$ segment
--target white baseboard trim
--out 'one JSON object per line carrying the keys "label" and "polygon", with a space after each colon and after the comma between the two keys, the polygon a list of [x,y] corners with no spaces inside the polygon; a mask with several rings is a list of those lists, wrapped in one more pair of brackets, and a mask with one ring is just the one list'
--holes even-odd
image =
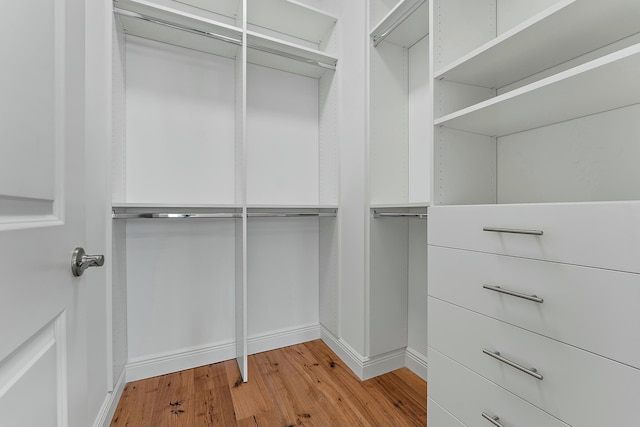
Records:
{"label": "white baseboard trim", "polygon": [[135,359],[128,362],[126,366],[126,373],[127,381],[135,381],[184,370],[213,363],[215,363],[235,358],[236,352],[235,342],[231,341],[226,341],[220,343],[204,346],[195,347],[183,349],[179,351],[154,355]]}
{"label": "white baseboard trim", "polygon": [[[170,373],[236,358],[236,343],[230,340],[214,344],[183,349],[178,351],[148,356],[129,361],[126,366],[126,375],[127,381],[134,381]],[[318,324],[289,329],[274,331],[264,334],[248,337],[248,353],[253,354],[288,346],[320,338],[320,328]]]}
{"label": "white baseboard trim", "polygon": [[406,352],[404,348],[377,356],[371,357],[366,357],[361,355],[343,340],[336,337],[323,327],[321,338],[355,374],[362,380],[366,380],[392,371],[400,368],[405,367]]}
{"label": "white baseboard trim", "polygon": [[119,377],[117,382],[114,386],[114,390],[112,392],[108,393],[98,414],[93,423],[93,427],[109,427],[112,419],[115,412],[126,383],[126,371],[124,368]]}
{"label": "white baseboard trim", "polygon": [[407,347],[406,352],[405,363],[406,367],[427,382],[427,377],[428,365],[426,356],[420,353],[411,347]]}
{"label": "white baseboard trim", "polygon": [[289,346],[321,338],[320,324],[314,324],[291,329],[285,329],[256,336],[252,336],[248,338],[248,353],[249,355]]}

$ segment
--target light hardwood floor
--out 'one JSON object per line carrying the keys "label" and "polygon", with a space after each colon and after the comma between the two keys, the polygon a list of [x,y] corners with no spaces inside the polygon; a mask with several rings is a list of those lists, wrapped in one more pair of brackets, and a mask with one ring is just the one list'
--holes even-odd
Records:
{"label": "light hardwood floor", "polygon": [[192,427],[217,426],[270,427],[317,426],[327,427],[368,426],[398,427],[403,426],[426,426],[427,385],[423,380],[405,368],[363,382],[358,379],[322,341],[318,340],[249,356],[249,382],[243,384],[235,361],[228,361],[130,383],[126,385],[110,427]]}

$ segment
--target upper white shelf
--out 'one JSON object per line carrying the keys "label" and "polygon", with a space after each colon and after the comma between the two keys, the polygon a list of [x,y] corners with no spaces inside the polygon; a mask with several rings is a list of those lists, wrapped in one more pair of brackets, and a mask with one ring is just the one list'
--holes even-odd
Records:
{"label": "upper white shelf", "polygon": [[206,10],[221,15],[233,18],[235,18],[241,14],[241,1],[237,0],[217,0],[213,1],[209,0],[174,0],[180,3],[186,4],[201,9]]}
{"label": "upper white shelf", "polygon": [[414,202],[410,203],[393,203],[371,204],[370,209],[394,208],[400,209],[419,208],[428,208],[431,204],[428,202]]}
{"label": "upper white shelf", "polygon": [[137,36],[204,52],[231,58],[235,58],[242,41],[242,29],[172,9],[157,5],[144,0],[118,0],[116,11],[121,21],[126,34]]}
{"label": "upper white shelf", "polygon": [[264,28],[314,43],[319,44],[326,39],[337,21],[336,17],[319,10],[301,4],[293,0],[247,0],[247,19],[249,24]]}
{"label": "upper white shelf", "polygon": [[334,70],[337,62],[337,58],[319,51],[286,42],[250,31],[247,31],[247,62],[285,71],[319,79],[327,70]]}
{"label": "upper white shelf", "polygon": [[401,0],[382,20],[372,31],[370,35],[376,45],[383,40],[406,47],[410,46],[425,37],[429,32],[429,4],[428,0]]}
{"label": "upper white shelf", "polygon": [[450,64],[435,72],[434,78],[464,83],[491,88],[499,88],[631,35],[637,34],[640,20],[640,1],[632,0],[562,0],[549,8]]}
{"label": "upper white shelf", "polygon": [[434,121],[435,125],[469,132],[498,137],[635,104],[640,102],[640,79],[637,74],[640,67],[640,43],[630,47],[512,91],[440,118]]}

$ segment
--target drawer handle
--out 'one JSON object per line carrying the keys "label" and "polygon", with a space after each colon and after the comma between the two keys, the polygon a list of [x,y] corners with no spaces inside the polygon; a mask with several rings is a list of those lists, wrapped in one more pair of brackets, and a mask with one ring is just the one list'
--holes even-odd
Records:
{"label": "drawer handle", "polygon": [[543,298],[538,297],[535,295],[529,295],[501,288],[500,286],[496,286],[484,284],[482,288],[489,290],[508,295],[520,298],[538,303],[543,303]]}
{"label": "drawer handle", "polygon": [[494,426],[499,427],[505,427],[499,422],[499,418],[498,416],[494,416],[492,417],[489,415],[483,412],[482,413],[482,417],[484,418],[493,424]]}
{"label": "drawer handle", "polygon": [[543,236],[543,230],[537,230],[515,229],[504,228],[488,227],[483,227],[483,231],[503,233],[521,234],[528,235]]}
{"label": "drawer handle", "polygon": [[535,368],[526,368],[516,363],[501,356],[499,352],[494,352],[484,349],[483,348],[483,353],[496,359],[501,362],[506,364],[527,374],[539,380],[543,380],[543,376],[539,374]]}

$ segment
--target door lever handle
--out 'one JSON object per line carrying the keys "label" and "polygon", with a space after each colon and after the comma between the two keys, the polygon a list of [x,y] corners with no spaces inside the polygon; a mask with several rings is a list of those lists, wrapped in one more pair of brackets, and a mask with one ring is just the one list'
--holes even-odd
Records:
{"label": "door lever handle", "polygon": [[83,247],[77,247],[74,251],[72,257],[71,266],[72,272],[74,277],[82,276],[85,270],[90,267],[96,267],[104,265],[104,255],[87,255]]}

